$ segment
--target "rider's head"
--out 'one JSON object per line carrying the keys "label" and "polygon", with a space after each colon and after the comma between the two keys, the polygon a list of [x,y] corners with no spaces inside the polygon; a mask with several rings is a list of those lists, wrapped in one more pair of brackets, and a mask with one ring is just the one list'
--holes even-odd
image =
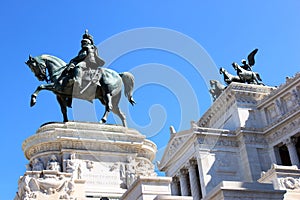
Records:
{"label": "rider's head", "polygon": [[91,42],[91,44],[94,44],[93,37],[93,36],[88,33],[88,30],[85,30],[85,32],[82,37],[84,39],[89,39]]}
{"label": "rider's head", "polygon": [[244,59],[242,59],[241,62],[242,64],[246,64],[246,60]]}
{"label": "rider's head", "polygon": [[88,39],[82,39],[81,42],[81,47],[85,47],[92,44],[90,40]]}

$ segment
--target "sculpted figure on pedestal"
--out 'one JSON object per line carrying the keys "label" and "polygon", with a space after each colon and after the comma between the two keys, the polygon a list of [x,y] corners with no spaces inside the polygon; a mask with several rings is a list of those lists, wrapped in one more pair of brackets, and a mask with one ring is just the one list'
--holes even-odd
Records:
{"label": "sculpted figure on pedestal", "polygon": [[40,171],[44,170],[44,165],[42,161],[41,162],[40,158],[36,158],[32,161],[31,166],[32,164],[32,171]]}
{"label": "sculpted figure on pedestal", "polygon": [[209,91],[213,99],[214,102],[221,94],[225,89],[226,87],[217,80],[210,80],[210,85],[211,89]]}
{"label": "sculpted figure on pedestal", "polygon": [[60,163],[58,161],[56,156],[54,155],[52,155],[47,163],[46,170],[50,170],[61,171]]}
{"label": "sculpted figure on pedestal", "polygon": [[135,181],[136,177],[136,170],[137,164],[135,160],[136,159],[133,159],[130,155],[128,158],[128,164],[126,164],[126,182],[127,188]]}
{"label": "sculpted figure on pedestal", "polygon": [[68,173],[72,173],[72,177],[73,179],[75,178],[79,179],[81,175],[80,176],[78,171],[82,170],[80,169],[80,165],[76,159],[76,154],[74,153],[73,152],[70,156],[70,160],[69,158],[66,162],[66,172]]}
{"label": "sculpted figure on pedestal", "polygon": [[24,176],[19,179],[18,184],[18,191],[14,200],[27,200],[34,199],[36,195],[32,191],[30,187],[30,183],[31,179],[28,175],[25,174]]}

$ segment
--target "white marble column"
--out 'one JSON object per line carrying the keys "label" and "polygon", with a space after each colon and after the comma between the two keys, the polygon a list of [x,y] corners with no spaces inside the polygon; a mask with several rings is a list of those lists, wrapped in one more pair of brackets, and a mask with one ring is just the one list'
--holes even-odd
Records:
{"label": "white marble column", "polygon": [[199,175],[197,173],[197,169],[196,171],[197,165],[197,161],[195,160],[191,160],[188,164],[189,177],[191,188],[191,193],[194,200],[199,200],[201,198],[200,191],[200,186]]}
{"label": "white marble column", "polygon": [[172,178],[171,187],[171,194],[174,196],[180,196],[180,188],[179,181],[178,177],[174,177]]}
{"label": "white marble column", "polygon": [[281,161],[279,152],[279,148],[277,146],[273,146],[268,149],[268,150],[270,158],[272,163],[281,165],[282,164]]}
{"label": "white marble column", "polygon": [[184,196],[189,196],[188,180],[188,171],[185,169],[181,169],[178,175],[179,175],[180,187],[181,191],[181,195]]}
{"label": "white marble column", "polygon": [[285,143],[288,149],[291,162],[292,165],[297,165],[295,166],[300,167],[299,163],[299,159],[298,157],[296,148],[295,143],[296,143],[295,139],[291,138],[289,138],[285,140]]}

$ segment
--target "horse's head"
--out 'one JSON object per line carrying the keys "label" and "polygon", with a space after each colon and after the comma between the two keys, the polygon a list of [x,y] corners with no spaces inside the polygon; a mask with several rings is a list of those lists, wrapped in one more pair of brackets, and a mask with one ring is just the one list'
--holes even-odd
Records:
{"label": "horse's head", "polygon": [[216,84],[216,80],[210,80],[210,86],[212,87]]}
{"label": "horse's head", "polygon": [[239,69],[238,68],[238,64],[235,62],[233,62],[232,65],[235,70]]}
{"label": "horse's head", "polygon": [[221,67],[219,70],[220,75],[221,74],[224,73],[224,68]]}
{"label": "horse's head", "polygon": [[40,81],[42,81],[47,80],[46,69],[45,63],[38,60],[39,59],[34,58],[29,55],[29,58],[27,62],[24,63],[27,64],[31,70],[38,79]]}

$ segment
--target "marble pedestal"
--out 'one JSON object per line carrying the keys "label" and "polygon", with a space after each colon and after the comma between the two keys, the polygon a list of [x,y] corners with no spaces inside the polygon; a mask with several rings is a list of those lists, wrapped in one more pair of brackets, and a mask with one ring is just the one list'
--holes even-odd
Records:
{"label": "marble pedestal", "polygon": [[105,125],[97,123],[75,122],[69,122],[65,123],[49,123],[40,127],[35,134],[24,141],[22,147],[25,155],[29,162],[25,175],[20,178],[19,183],[19,189],[16,199],[23,199],[27,196],[31,196],[38,200],[41,199],[98,199],[102,197],[107,197],[110,199],[119,199],[130,186],[139,176],[152,177],[156,176],[152,162],[155,156],[157,150],[156,145],[136,130],[114,125]]}

